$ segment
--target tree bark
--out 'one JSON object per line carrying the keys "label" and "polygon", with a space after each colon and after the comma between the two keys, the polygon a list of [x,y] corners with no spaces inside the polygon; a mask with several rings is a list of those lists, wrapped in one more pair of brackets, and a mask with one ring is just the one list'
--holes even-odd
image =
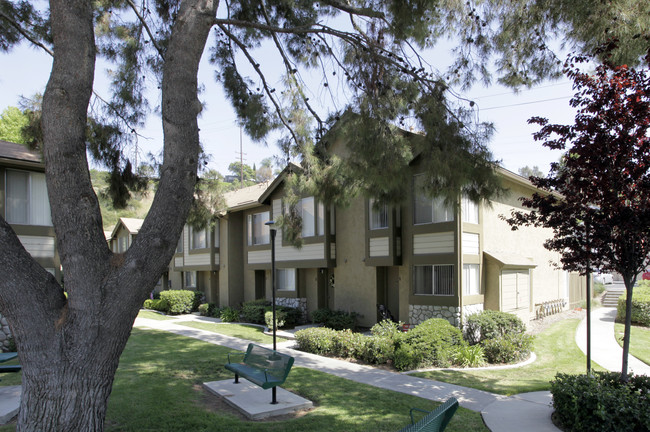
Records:
{"label": "tree bark", "polygon": [[218,0],[184,0],[174,23],[163,70],[162,108],[165,139],[164,160],[159,187],[151,209],[133,245],[123,254],[112,254],[103,235],[100,209],[90,181],[85,143],[86,115],[93,84],[96,48],[94,39],[92,2],[79,0],[51,0],[50,8],[54,46],[54,60],[51,75],[44,95],[42,120],[47,184],[58,248],[65,276],[66,299],[58,282],[29,256],[8,224],[0,217],[0,266],[11,271],[0,282],[0,308],[11,323],[23,368],[23,390],[17,431],[101,431],[116,369],[138,311],[171,259],[191,204],[196,176],[199,150],[197,80],[198,65],[218,8]]}
{"label": "tree bark", "polygon": [[628,363],[630,343],[631,322],[632,304],[633,288],[635,281],[629,275],[624,275],[624,281],[626,288],[626,309],[625,318],[622,360],[621,377],[621,381],[626,382],[628,379]]}

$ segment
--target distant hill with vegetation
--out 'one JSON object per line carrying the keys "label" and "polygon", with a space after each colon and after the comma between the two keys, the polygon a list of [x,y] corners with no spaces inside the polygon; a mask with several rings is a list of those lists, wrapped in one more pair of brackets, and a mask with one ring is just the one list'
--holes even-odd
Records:
{"label": "distant hill with vegetation", "polygon": [[90,172],[92,184],[99,201],[103,222],[103,230],[110,231],[115,225],[120,217],[135,218],[139,218],[143,219],[147,214],[152,204],[155,190],[155,183],[151,181],[147,190],[143,192],[136,192],[130,191],[132,196],[125,209],[115,209],[112,202],[105,192],[108,186],[109,172],[92,169]]}

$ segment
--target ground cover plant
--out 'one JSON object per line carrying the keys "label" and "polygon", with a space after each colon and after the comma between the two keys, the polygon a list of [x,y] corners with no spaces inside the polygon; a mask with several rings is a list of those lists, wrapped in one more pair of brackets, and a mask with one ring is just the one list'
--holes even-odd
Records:
{"label": "ground cover plant", "polygon": [[[262,344],[271,344],[273,340],[272,336],[265,335],[261,327],[252,325],[228,323],[216,323],[197,321],[184,321],[177,324],[199,329],[247,340]],[[284,341],[284,338],[278,337],[277,341]]]}
{"label": "ground cover plant", "polygon": [[[639,326],[631,326],[630,349],[630,354],[647,364],[650,365],[650,328]],[[623,335],[624,333],[624,328],[623,324],[615,323],[616,341],[622,346]]]}
{"label": "ground cover plant", "polygon": [[[631,309],[631,322],[638,325],[649,327],[650,325],[650,281],[641,281],[635,288],[632,296]],[[617,322],[624,322],[625,318],[626,303],[627,293],[625,293],[618,299],[617,314]]]}
{"label": "ground cover plant", "polygon": [[[205,382],[232,378],[232,374],[223,368],[231,349],[168,333],[150,330],[134,329],[121,359],[109,403],[105,431],[110,432],[128,432],[155,431],[160,432],[229,431],[315,431],[395,431],[408,424],[410,406],[431,410],[438,404],[417,397],[384,390],[354,382],[309,369],[294,367],[283,387],[313,401],[317,407],[305,415],[295,418],[284,418],[279,421],[245,421],[230,410],[214,410],[218,402],[200,390],[200,385]],[[488,432],[478,413],[459,408],[446,431],[458,432],[473,431]],[[15,425],[0,427],[1,432],[14,431]]]}
{"label": "ground cover plant", "polygon": [[[537,357],[536,361],[526,366],[508,369],[454,370],[441,370],[422,372],[411,374],[420,377],[470,387],[495,393],[509,395],[535,391],[550,390],[550,383],[558,372],[577,374],[585,372],[586,366],[586,357],[575,344],[575,332],[580,320],[568,319],[554,324],[535,337],[533,350]],[[603,370],[598,365],[594,364],[594,370]]]}

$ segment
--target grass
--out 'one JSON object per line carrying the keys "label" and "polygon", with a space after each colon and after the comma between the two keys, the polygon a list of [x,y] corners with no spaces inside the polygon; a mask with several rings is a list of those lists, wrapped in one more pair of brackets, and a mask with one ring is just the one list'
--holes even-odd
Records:
{"label": "grass", "polygon": [[[650,365],[650,328],[639,326],[634,326],[631,327],[630,340],[630,354],[647,364]],[[624,324],[615,323],[615,329],[616,339],[619,345],[623,346]]]}
{"label": "grass", "polygon": [[162,314],[160,314],[155,312],[143,310],[141,310],[138,314],[138,318],[143,318],[157,320],[170,320],[175,319]]}
{"label": "grass", "polygon": [[[538,359],[532,364],[518,368],[498,370],[493,369],[475,370],[446,370],[417,373],[412,375],[420,377],[483,390],[499,394],[510,395],[528,392],[550,390],[550,382],[558,372],[575,374],[586,373],[586,357],[575,343],[575,332],[580,320],[564,320],[554,324],[541,334],[536,336],[534,344],[534,351]],[[598,366],[594,365],[594,370],[604,370]]]}
{"label": "grass", "polygon": [[[272,336],[265,335],[262,328],[257,326],[241,324],[232,324],[216,323],[196,321],[186,321],[177,323],[180,325],[186,326],[234,337],[259,343],[264,344],[272,344],[273,340]],[[277,337],[277,341],[284,341],[284,338]]]}
{"label": "grass", "polygon": [[[162,432],[227,431],[350,431],[396,431],[409,423],[409,408],[414,407],[430,410],[439,404],[417,397],[375,388],[313,370],[301,368],[293,368],[283,388],[299,394],[313,401],[316,408],[299,417],[285,417],[275,421],[247,421],[227,410],[215,409],[216,399],[208,396],[200,389],[203,382],[233,378],[223,367],[230,349],[169,333],[135,328],[120,361],[108,407],[105,430],[109,432],[152,431]],[[452,432],[477,431],[488,431],[478,414],[460,407],[447,429]],[[0,431],[13,431],[16,426],[6,425]]]}

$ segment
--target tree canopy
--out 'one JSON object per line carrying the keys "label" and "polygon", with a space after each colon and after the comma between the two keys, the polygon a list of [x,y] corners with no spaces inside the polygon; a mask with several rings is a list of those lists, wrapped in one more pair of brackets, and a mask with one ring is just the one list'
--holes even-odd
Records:
{"label": "tree canopy", "polygon": [[16,107],[10,106],[5,109],[0,115],[0,140],[2,140],[22,144],[26,144],[25,140],[23,137],[22,130],[28,125],[29,121],[26,115],[21,110]]}
{"label": "tree canopy", "polygon": [[[606,59],[592,74],[581,69],[593,57],[577,55],[569,59],[566,65],[566,73],[574,82],[575,94],[570,104],[578,109],[574,125],[549,124],[544,118],[534,118],[529,121],[543,126],[534,138],[544,141],[545,147],[567,151],[561,162],[552,164],[551,171],[547,177],[531,177],[533,184],[548,192],[535,194],[521,202],[533,212],[515,212],[509,221],[515,228],[523,223],[552,228],[554,236],[544,244],[548,249],[559,251],[563,269],[586,273],[594,268],[621,273],[627,289],[626,327],[622,373],[623,380],[627,378],[627,355],[629,350],[632,292],[638,274],[644,271],[650,262],[650,177],[650,74],[647,69],[650,64],[650,50],[645,59],[645,69],[634,69],[625,65],[617,66]],[[607,55],[613,47],[613,43],[600,49],[599,54]]]}

